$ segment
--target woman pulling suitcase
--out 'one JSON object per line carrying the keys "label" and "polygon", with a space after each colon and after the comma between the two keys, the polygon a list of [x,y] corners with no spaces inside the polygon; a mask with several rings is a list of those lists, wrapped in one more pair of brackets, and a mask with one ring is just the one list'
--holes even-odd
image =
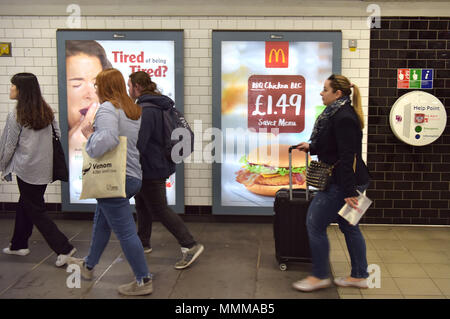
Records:
{"label": "woman pulling suitcase", "polygon": [[[364,126],[364,120],[359,89],[345,77],[341,75],[331,75],[325,82],[321,96],[326,108],[316,121],[309,143],[303,142],[297,145],[297,149],[318,156],[319,161],[332,165],[336,164],[333,170],[331,181],[327,189],[316,193],[308,209],[307,218],[307,229],[312,258],[312,274],[304,279],[293,283],[293,287],[298,290],[307,292],[331,286],[329,263],[329,244],[326,229],[330,223],[337,222],[340,229],[344,234],[351,261],[351,275],[345,278],[335,278],[334,283],[339,286],[348,287],[367,288],[368,267],[366,257],[366,244],[358,225],[352,226],[337,213],[345,203],[356,208],[358,195],[357,190],[364,192],[369,184],[369,172],[361,157],[362,143],[362,130]],[[353,88],[353,97],[351,102],[350,96]]]}

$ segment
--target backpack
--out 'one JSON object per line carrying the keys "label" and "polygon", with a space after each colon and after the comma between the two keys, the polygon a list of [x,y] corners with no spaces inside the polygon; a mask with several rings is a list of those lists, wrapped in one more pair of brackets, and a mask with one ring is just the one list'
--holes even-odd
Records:
{"label": "backpack", "polygon": [[[163,144],[161,145],[165,156],[168,161],[176,164],[180,163],[192,153],[194,149],[194,134],[182,112],[181,112],[174,107],[168,109],[164,109],[155,104],[146,102],[141,104],[143,106],[151,106],[160,110],[162,113]],[[183,142],[183,139],[189,137],[191,142],[186,146],[187,142]],[[175,146],[174,155],[174,159],[172,156],[172,152]],[[172,139],[172,134],[174,135]]]}

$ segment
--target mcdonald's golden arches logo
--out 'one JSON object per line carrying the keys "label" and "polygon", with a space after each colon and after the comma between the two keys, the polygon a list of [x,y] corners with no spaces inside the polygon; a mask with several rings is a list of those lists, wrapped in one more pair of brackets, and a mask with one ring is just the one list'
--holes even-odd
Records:
{"label": "mcdonald's golden arches logo", "polygon": [[289,42],[277,42],[271,41],[273,42],[266,42],[265,55],[265,66],[268,68],[287,68],[289,64]]}

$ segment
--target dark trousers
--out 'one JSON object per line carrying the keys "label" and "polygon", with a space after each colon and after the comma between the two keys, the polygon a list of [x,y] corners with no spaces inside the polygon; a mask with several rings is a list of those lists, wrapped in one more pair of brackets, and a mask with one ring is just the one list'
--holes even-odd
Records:
{"label": "dark trousers", "polygon": [[153,214],[157,216],[161,222],[177,240],[181,247],[192,248],[196,243],[193,237],[179,215],[174,212],[167,204],[165,179],[153,180],[143,179],[140,191],[135,195],[135,199],[138,225],[138,235],[144,247],[151,247],[150,240],[152,229]]}
{"label": "dark trousers", "polygon": [[46,212],[44,199],[44,195],[47,185],[34,185],[26,183],[17,176],[17,180],[20,196],[16,212],[15,225],[10,249],[15,250],[28,248],[28,240],[32,234],[33,226],[36,226],[52,250],[57,254],[68,254],[73,248],[65,235],[61,232],[53,221]]}

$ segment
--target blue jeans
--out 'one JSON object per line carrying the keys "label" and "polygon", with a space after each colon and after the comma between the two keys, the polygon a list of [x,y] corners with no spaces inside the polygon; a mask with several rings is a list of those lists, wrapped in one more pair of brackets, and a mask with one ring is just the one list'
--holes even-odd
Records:
{"label": "blue jeans", "polygon": [[143,247],[137,234],[136,227],[131,208],[129,203],[129,199],[138,192],[141,186],[141,180],[130,176],[126,176],[126,192],[127,198],[109,198],[97,199],[97,205],[95,213],[91,246],[88,256],[85,259],[87,267],[94,268],[98,263],[102,254],[108,243],[111,235],[111,229],[116,234],[126,258],[131,267],[138,282],[141,282],[143,278],[151,278],[151,277],[144,254]]}
{"label": "blue jeans", "polygon": [[[343,191],[341,187],[335,184],[331,184],[326,191],[319,191],[314,197],[308,209],[307,218],[307,228],[312,258],[312,275],[321,279],[329,278],[330,274],[329,263],[329,243],[326,230],[329,224],[337,221],[340,229],[344,235],[351,260],[351,277],[358,278],[367,278],[369,275],[367,271],[366,248],[365,241],[360,230],[358,225],[352,226],[343,218],[338,213],[341,208],[345,204]],[[356,187],[361,192],[368,188],[368,184]]]}

